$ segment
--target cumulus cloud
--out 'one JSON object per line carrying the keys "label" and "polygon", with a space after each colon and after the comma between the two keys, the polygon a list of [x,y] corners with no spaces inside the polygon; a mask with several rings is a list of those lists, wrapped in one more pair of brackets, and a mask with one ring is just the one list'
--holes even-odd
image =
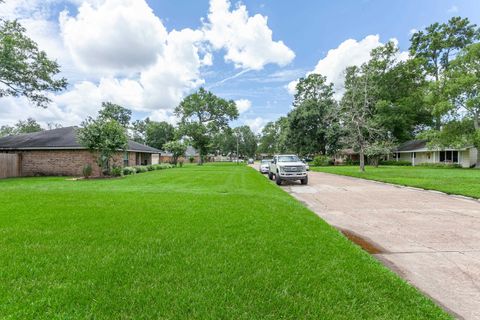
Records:
{"label": "cumulus cloud", "polygon": [[239,5],[234,9],[230,11],[231,3],[227,0],[210,0],[210,10],[207,21],[204,22],[204,30],[206,39],[211,43],[214,49],[225,49],[227,52],[224,57],[226,61],[234,63],[235,67],[245,69],[261,70],[267,64],[272,63],[283,66],[291,62],[295,56],[294,52],[281,41],[273,41],[272,36],[272,31],[267,24],[268,18],[259,14],[250,17],[245,5]]}
{"label": "cumulus cloud", "polygon": [[[66,92],[49,94],[53,102],[47,109],[35,109],[24,98],[3,98],[2,102],[6,107],[0,112],[0,123],[11,123],[31,115],[41,122],[60,122],[66,125],[78,124],[88,116],[95,116],[103,101],[112,101],[135,111],[148,112],[152,119],[163,120],[173,123],[177,120],[171,112],[184,96],[204,84],[203,68],[213,65],[213,53],[217,50],[225,50],[225,60],[234,64],[238,68],[237,75],[253,70],[260,70],[267,64],[285,65],[292,61],[294,54],[282,41],[274,41],[265,16],[259,15],[249,16],[245,5],[237,5],[232,10],[229,0],[211,0],[209,16],[198,29],[167,30],[160,19],[154,13],[145,0],[68,0],[69,4],[76,6],[79,10],[63,11],[58,5],[66,2],[60,0],[18,0],[6,2],[0,6],[1,16],[11,19],[18,18],[27,29],[27,33],[49,56],[60,63],[63,76],[67,77],[70,84]],[[250,100],[239,100],[240,108],[243,113],[251,107]]]}
{"label": "cumulus cloud", "polygon": [[145,1],[141,0],[107,0],[96,6],[85,1],[78,9],[78,14],[71,17],[67,11],[63,11],[60,15],[60,26],[64,42],[74,59],[86,69],[109,69],[113,70],[145,67],[155,63],[158,54],[162,51],[168,33],[162,23]]}
{"label": "cumulus cloud", "polygon": [[268,121],[260,117],[257,117],[252,119],[247,119],[243,122],[250,127],[253,132],[257,134],[261,132],[263,128],[266,124]]}
{"label": "cumulus cloud", "polygon": [[240,100],[235,100],[236,105],[238,110],[240,114],[245,112],[251,108],[252,104],[250,100],[246,99],[238,99]]}
{"label": "cumulus cloud", "polygon": [[141,73],[140,81],[145,91],[145,108],[150,109],[167,109],[175,107],[186,93],[202,85],[204,81],[201,77],[199,68],[212,62],[207,52],[202,59],[200,55],[202,50],[201,41],[203,38],[203,33],[197,30],[183,29],[184,30],[170,32],[168,36],[164,52],[160,55],[158,55],[156,64]]}
{"label": "cumulus cloud", "polygon": [[[338,98],[343,94],[344,86],[345,69],[350,66],[359,66],[369,60],[371,50],[384,44],[380,40],[379,35],[369,35],[359,41],[352,39],[345,40],[337,48],[329,50],[327,54],[324,58],[320,59],[314,69],[306,74],[317,73],[327,77],[327,81],[333,83]],[[292,94],[296,93],[295,87],[299,80],[291,81],[287,86],[287,90]],[[408,58],[408,52],[402,52],[398,54],[400,60],[404,60]],[[396,43],[397,43],[397,39],[390,39]]]}

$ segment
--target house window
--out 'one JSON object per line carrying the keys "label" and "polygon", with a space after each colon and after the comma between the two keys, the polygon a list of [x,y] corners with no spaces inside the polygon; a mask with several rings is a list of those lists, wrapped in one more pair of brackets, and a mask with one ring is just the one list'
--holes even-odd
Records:
{"label": "house window", "polygon": [[415,160],[416,156],[416,152],[412,152],[412,158],[414,158]]}
{"label": "house window", "polygon": [[453,163],[458,163],[458,151],[440,151],[440,162]]}
{"label": "house window", "polygon": [[452,159],[453,163],[458,163],[458,151],[452,151]]}
{"label": "house window", "polygon": [[123,163],[124,166],[128,166],[129,164],[129,157],[128,152],[124,152]]}

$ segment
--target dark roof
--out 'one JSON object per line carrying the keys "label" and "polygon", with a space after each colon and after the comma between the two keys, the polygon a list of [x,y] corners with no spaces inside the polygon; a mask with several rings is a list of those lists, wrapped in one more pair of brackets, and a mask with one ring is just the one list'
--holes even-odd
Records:
{"label": "dark roof", "polygon": [[397,147],[396,151],[408,151],[412,150],[423,149],[427,147],[427,144],[428,140],[413,140],[405,142]]}
{"label": "dark roof", "polygon": [[[0,138],[0,150],[12,150],[59,149],[86,149],[78,143],[76,135],[77,127],[68,127],[38,132]],[[149,153],[160,153],[160,150],[129,140],[127,151],[135,151]]]}

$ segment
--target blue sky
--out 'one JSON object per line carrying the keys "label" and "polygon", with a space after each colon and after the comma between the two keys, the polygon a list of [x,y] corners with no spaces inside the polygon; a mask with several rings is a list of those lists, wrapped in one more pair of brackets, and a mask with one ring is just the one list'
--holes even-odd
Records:
{"label": "blue sky", "polygon": [[150,116],[157,120],[175,121],[171,111],[181,98],[202,85],[222,97],[239,101],[243,111],[234,125],[249,124],[256,132],[267,122],[286,114],[291,108],[293,81],[312,71],[323,73],[334,83],[341,94],[342,71],[347,65],[363,63],[372,48],[393,38],[397,40],[400,51],[408,50],[411,31],[421,29],[436,21],[443,22],[456,15],[469,18],[474,23],[480,23],[480,0],[372,1],[306,1],[252,0],[239,2],[223,0],[168,1],[120,0],[73,0],[69,1],[49,0],[16,0],[0,6],[0,15],[21,20],[30,34],[48,54],[58,60],[70,84],[67,91],[52,96],[52,106],[47,110],[39,110],[31,106],[23,99],[3,99],[4,108],[0,112],[0,124],[11,124],[23,116],[32,116],[45,123],[77,124],[88,115],[94,115],[102,100],[111,100],[131,108],[136,119]]}

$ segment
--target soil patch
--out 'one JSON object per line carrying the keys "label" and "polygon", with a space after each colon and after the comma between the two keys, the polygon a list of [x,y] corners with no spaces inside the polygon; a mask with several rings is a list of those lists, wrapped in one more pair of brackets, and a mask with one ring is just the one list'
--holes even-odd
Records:
{"label": "soil patch", "polygon": [[351,241],[358,245],[364,250],[371,254],[378,254],[385,253],[385,250],[381,248],[375,244],[365,239],[349,230],[344,229],[340,229],[340,230],[344,236],[345,236]]}

